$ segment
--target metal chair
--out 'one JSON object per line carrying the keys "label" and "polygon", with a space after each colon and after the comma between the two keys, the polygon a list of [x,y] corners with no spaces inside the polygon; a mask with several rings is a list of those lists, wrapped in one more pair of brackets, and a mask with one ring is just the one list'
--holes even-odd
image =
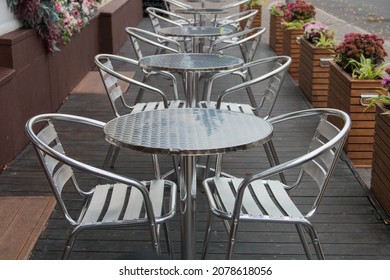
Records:
{"label": "metal chair", "polygon": [[[60,140],[60,131],[55,128],[58,126],[71,125],[72,129],[103,130],[105,123],[95,120],[78,116],[62,114],[43,114],[31,118],[26,124],[26,132],[33,145],[50,185],[51,189],[66,220],[73,228],[67,238],[66,245],[62,255],[63,260],[69,258],[78,234],[84,230],[120,228],[143,225],[149,226],[153,249],[156,254],[161,254],[159,238],[160,225],[164,225],[168,247],[171,257],[173,253],[166,224],[175,215],[177,187],[175,183],[165,180],[142,181],[113,173],[87,164],[65,154],[63,144]],[[80,202],[80,207],[76,210],[76,200]],[[78,177],[82,177],[81,181],[76,181]],[[100,183],[94,185],[95,181]]]}
{"label": "metal chair", "polygon": [[[213,22],[214,26],[221,27],[230,27],[235,28],[236,32],[244,30],[251,28],[255,16],[258,12],[258,10],[246,10],[224,17],[216,18]],[[241,25],[245,26],[242,29]]]}
{"label": "metal chair", "polygon": [[[135,52],[138,61],[145,56],[142,50],[144,46],[151,46],[156,48],[155,54],[159,54],[168,52],[171,53],[180,53],[181,51],[180,43],[172,39],[170,39],[152,32],[133,27],[126,27],[125,30],[129,37]],[[142,82],[146,83],[151,76],[156,75],[162,75],[166,77],[171,80],[175,99],[178,99],[177,81],[175,76],[171,73],[166,71],[147,71],[142,69],[144,76]],[[142,88],[140,93],[138,93],[139,97],[142,97]],[[165,44],[161,44],[162,40]]]}
{"label": "metal chair", "polygon": [[233,2],[220,6],[222,7],[220,8],[224,10],[229,9],[239,7],[239,6],[250,2],[252,0],[241,0]]}
{"label": "metal chair", "polygon": [[[172,6],[176,7],[180,9],[193,9],[194,7],[188,4],[186,4],[182,2],[174,0],[164,0],[165,6],[167,11],[169,11],[174,14],[177,15],[173,10],[172,12]],[[183,20],[175,16],[173,17],[171,17],[171,19],[178,23],[186,25],[188,24],[188,21],[193,25],[195,21],[193,20],[195,19],[190,19],[185,17],[186,20]]]}
{"label": "metal chair", "polygon": [[[313,121],[319,121],[307,152],[299,156],[263,171],[243,178],[229,178],[217,176],[204,180],[203,185],[210,208],[210,214],[204,241],[203,257],[206,258],[209,243],[213,216],[220,218],[224,223],[227,232],[229,236],[228,241],[227,259],[232,258],[234,248],[237,238],[237,230],[242,222],[281,223],[295,225],[308,260],[313,257],[309,244],[306,239],[308,234],[318,259],[324,259],[324,255],[316,232],[309,219],[313,217],[319,207],[351,126],[350,118],[346,113],[339,110],[327,108],[323,109],[312,109],[294,112],[268,119],[275,127],[280,124],[304,118],[308,118],[309,126],[313,127]],[[289,190],[298,188],[304,182],[307,186],[308,182],[318,187],[310,209],[305,205],[305,211],[300,209],[289,194]],[[295,181],[289,184],[285,184],[277,180],[269,179],[273,176],[286,171],[292,172],[299,169]],[[333,125],[336,120],[338,126]]]}
{"label": "metal chair", "polygon": [[[206,108],[214,108],[242,112],[256,115],[267,119],[271,114],[285,77],[291,63],[291,58],[287,56],[276,56],[272,57],[260,59],[245,64],[240,68],[215,74],[210,78],[206,92],[206,101],[199,101],[199,107]],[[215,102],[210,99],[213,92],[213,84],[219,79],[226,76],[233,74],[241,76],[243,82],[233,86],[220,92]],[[233,94],[240,94],[241,90],[246,90],[248,102],[242,102],[243,98],[240,98],[240,103],[234,102],[224,102],[224,99]],[[253,91],[253,86],[257,84],[265,84],[265,87],[258,86],[256,92]],[[253,79],[247,74],[251,69],[255,74]]]}
{"label": "metal chair", "polygon": [[[156,110],[168,108],[178,108],[185,107],[185,101],[178,100],[176,95],[170,102],[165,93],[158,89],[149,85],[131,78],[127,77],[120,73],[114,68],[114,64],[118,64],[127,65],[127,67],[138,67],[138,61],[117,55],[105,54],[100,54],[95,57],[94,61],[98,68],[113,110],[115,115],[119,116],[125,113],[133,113],[148,110]],[[120,81],[126,84],[141,88],[143,92],[138,92],[138,96],[136,97],[133,105],[128,104],[125,97],[125,93],[119,84]],[[106,167],[112,155],[111,166],[113,166],[116,160],[119,151],[119,147],[115,147],[115,151],[113,151],[114,146],[110,146],[104,165]],[[154,94],[160,101],[148,102],[141,102],[141,99],[144,93]],[[158,155],[152,155],[153,159],[155,171],[155,178],[157,179],[161,177],[157,156]]]}
{"label": "metal chair", "polygon": [[[240,68],[215,74],[210,79],[206,80],[207,87],[206,91],[205,100],[198,103],[198,106],[202,108],[213,108],[239,112],[256,115],[267,120],[271,115],[285,77],[291,64],[291,58],[287,56],[276,56],[274,57],[260,59],[245,64]],[[224,77],[224,82],[230,74],[239,75],[244,81],[220,92],[216,101],[212,101],[211,96],[213,92],[213,84],[220,78]],[[280,162],[274,152],[272,141],[263,145],[271,166],[276,165]],[[222,155],[217,155],[216,159],[215,168],[216,172],[221,171]],[[210,170],[211,158],[208,156],[205,171],[206,177]],[[226,101],[224,100],[231,96],[235,96],[235,100]],[[253,79],[248,74],[252,70],[255,74]],[[286,181],[283,174],[281,174],[281,179],[284,183]],[[244,89],[246,92],[247,103],[243,94]],[[238,96],[241,96],[239,104],[236,100]]]}
{"label": "metal chair", "polygon": [[[158,31],[163,27],[167,27],[178,26],[180,27],[185,26],[192,25],[191,20],[176,14],[172,12],[167,11],[156,8],[149,7],[146,10],[149,16],[152,26],[154,33],[158,34]],[[168,38],[184,44],[184,48],[186,52],[191,52],[191,39],[186,39],[175,37],[169,37],[165,36],[163,37]],[[165,40],[161,40],[160,43],[163,44],[169,44]]]}
{"label": "metal chair", "polygon": [[[230,35],[217,39],[211,43],[209,49],[209,53],[222,54],[230,50],[234,49],[239,48],[243,59],[246,64],[252,61],[255,55],[261,40],[262,36],[265,32],[267,28],[261,27],[257,28],[249,29]],[[237,74],[240,72],[244,77],[245,79],[252,78],[251,68],[248,68],[248,70],[244,72],[240,71],[235,74]],[[208,76],[205,78],[204,88],[202,100],[206,100],[205,99],[207,92],[207,88],[209,84]],[[250,44],[250,47],[247,45]]]}
{"label": "metal chair", "polygon": [[191,9],[194,7],[188,4],[186,4],[182,2],[174,0],[164,0],[164,1],[166,5],[167,10],[171,11],[171,6],[174,6],[181,9]]}

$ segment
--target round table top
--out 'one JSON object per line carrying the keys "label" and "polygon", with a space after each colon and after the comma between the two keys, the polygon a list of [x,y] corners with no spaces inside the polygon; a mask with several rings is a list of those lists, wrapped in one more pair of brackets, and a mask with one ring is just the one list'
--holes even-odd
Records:
{"label": "round table top", "polygon": [[176,13],[187,14],[198,14],[205,15],[216,14],[220,14],[227,13],[227,11],[222,9],[214,8],[193,8],[191,9],[176,9],[175,11]]}
{"label": "round table top", "polygon": [[168,27],[162,28],[157,32],[160,34],[166,36],[189,37],[195,37],[199,38],[204,37],[213,37],[227,35],[231,34],[235,31],[231,28],[222,27],[202,26],[187,26],[179,27],[181,26],[177,26],[173,27]]}
{"label": "round table top", "polygon": [[244,61],[240,58],[232,56],[217,54],[191,53],[177,53],[173,54],[165,54],[148,56],[144,57],[139,60],[139,65],[143,68],[147,70],[160,70],[184,72],[186,71],[205,72],[212,72],[233,69],[243,65]]}
{"label": "round table top", "polygon": [[169,109],[146,111],[120,116],[108,122],[104,128],[107,141],[118,146],[154,154],[206,155],[214,154],[246,149],[263,144],[271,138],[273,129],[272,125],[264,119],[252,115],[224,110],[196,108],[181,108],[177,109]]}

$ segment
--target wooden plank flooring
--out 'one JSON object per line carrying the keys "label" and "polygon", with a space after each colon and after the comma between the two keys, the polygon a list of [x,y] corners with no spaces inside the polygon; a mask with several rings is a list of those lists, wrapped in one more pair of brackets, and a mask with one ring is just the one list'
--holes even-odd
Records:
{"label": "wooden plank flooring", "polygon": [[[390,259],[390,229],[383,221],[370,200],[369,193],[365,190],[348,158],[344,154],[338,164],[318,213],[312,221],[318,231],[327,259]],[[157,258],[152,253],[148,230],[141,227],[134,230],[98,231],[88,231],[81,233],[76,243],[72,259],[140,259]],[[240,228],[235,259],[306,259],[294,227],[277,224],[242,224]],[[0,196],[35,196],[50,195],[50,189],[30,144],[0,176]],[[63,126],[60,130],[67,153],[91,164],[101,166],[108,147],[101,133],[93,130],[80,130],[75,127]],[[33,250],[30,259],[43,260],[60,259],[66,237],[70,228],[64,220],[59,209],[55,208],[45,229],[40,236]],[[83,93],[71,94],[59,112],[85,116],[104,121],[110,120],[113,116],[107,97],[103,94]],[[224,156],[224,171],[237,176],[242,176],[269,167],[262,148],[256,148],[248,151],[229,153]],[[310,137],[302,124],[275,129],[274,143],[283,161],[302,152],[304,143]],[[126,150],[121,150],[115,167],[113,171],[140,179],[151,179],[152,167],[150,155]],[[275,115],[311,107],[295,83],[288,76],[273,111]],[[206,198],[200,190],[200,183],[197,199],[197,227],[196,244],[198,257],[200,257],[207,214]],[[221,223],[217,222],[213,228],[209,259],[223,259],[226,248],[226,236]],[[313,197],[314,190],[308,180],[301,189],[294,191],[293,197],[300,206],[307,207]],[[176,215],[170,226],[177,259],[180,258],[180,216]],[[152,77],[150,83],[169,93],[172,89],[167,79]],[[257,58],[275,55],[266,43],[261,43],[257,54]],[[172,158],[167,156],[160,156],[161,168],[166,171],[172,169]],[[130,42],[126,42],[121,51],[122,55],[134,58]],[[233,78],[218,85],[218,91],[227,85],[236,83],[240,80]],[[85,177],[80,177],[81,183],[90,186],[96,183]],[[149,20],[145,18],[139,27],[151,30]],[[73,199],[72,204],[76,208],[79,201]],[[141,73],[137,72],[135,77],[140,78]],[[147,54],[152,54],[153,50],[147,50]],[[123,71],[136,71],[132,68]],[[167,250],[162,242],[164,252]],[[293,174],[288,174],[290,180]],[[315,124],[304,123],[309,126]],[[73,198],[70,192],[69,199]]]}
{"label": "wooden plank flooring", "polygon": [[35,197],[37,196],[18,197],[12,196],[14,197],[0,197],[0,260],[24,259],[28,259],[31,252],[35,245],[49,218],[56,203],[54,197],[50,196]]}

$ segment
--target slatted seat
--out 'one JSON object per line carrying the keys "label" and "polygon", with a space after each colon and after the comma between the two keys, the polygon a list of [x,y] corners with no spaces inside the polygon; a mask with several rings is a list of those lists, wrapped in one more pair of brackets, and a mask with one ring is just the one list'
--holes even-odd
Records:
{"label": "slatted seat", "polygon": [[[313,137],[306,153],[286,161],[261,172],[242,178],[228,178],[217,175],[204,180],[203,185],[210,208],[210,215],[205,237],[203,257],[206,258],[212,223],[212,215],[222,219],[229,237],[226,258],[232,258],[234,246],[237,239],[237,231],[241,221],[268,223],[282,223],[295,225],[306,255],[310,260],[313,256],[306,238],[306,233],[308,234],[318,259],[324,259],[324,255],[317,235],[313,225],[309,220],[317,211],[342,149],[351,126],[350,118],[346,113],[335,109],[309,109],[301,111],[289,113],[278,117],[270,118],[269,122],[276,128],[278,124],[303,118],[310,118],[313,122],[318,120],[318,125],[313,133]],[[310,209],[300,209],[289,194],[290,190],[298,188],[302,182],[308,182],[318,188]],[[295,180],[286,184],[270,178],[288,170],[298,170]],[[332,122],[336,122],[341,128],[336,127]]]}
{"label": "slatted seat", "polygon": [[[72,115],[58,114],[43,114],[31,118],[26,125],[26,132],[34,147],[58,204],[65,218],[73,228],[67,239],[62,258],[67,259],[71,254],[76,237],[80,232],[88,229],[111,228],[120,228],[141,225],[149,226],[151,235],[152,245],[155,253],[160,254],[159,233],[159,225],[164,224],[174,216],[176,207],[176,198],[177,188],[175,183],[165,180],[140,181],[91,166],[65,154],[64,147],[55,126],[59,122],[71,124],[76,129],[82,129],[77,125],[82,125],[84,129],[89,126],[102,131],[105,123],[91,119]],[[83,206],[76,210],[72,199],[64,199],[70,192],[78,194],[78,199],[84,199]],[[168,250],[173,257],[169,236],[167,236]],[[76,177],[83,177],[81,185]],[[99,181],[97,185],[88,184],[94,181]],[[169,233],[166,227],[164,232]]]}

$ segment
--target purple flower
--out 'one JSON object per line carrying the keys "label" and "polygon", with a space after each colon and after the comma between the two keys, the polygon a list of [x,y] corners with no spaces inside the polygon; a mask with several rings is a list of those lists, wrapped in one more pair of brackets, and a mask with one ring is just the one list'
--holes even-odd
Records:
{"label": "purple flower", "polygon": [[350,59],[359,60],[362,54],[366,58],[370,58],[374,64],[379,65],[384,61],[384,58],[388,55],[383,45],[385,41],[376,34],[349,33],[344,35],[344,39],[335,49],[336,56],[336,60],[340,66],[344,68],[347,72],[351,73],[352,69],[348,66]]}
{"label": "purple flower", "polygon": [[388,88],[390,84],[390,76],[386,76],[381,82],[382,85],[386,88]]}

